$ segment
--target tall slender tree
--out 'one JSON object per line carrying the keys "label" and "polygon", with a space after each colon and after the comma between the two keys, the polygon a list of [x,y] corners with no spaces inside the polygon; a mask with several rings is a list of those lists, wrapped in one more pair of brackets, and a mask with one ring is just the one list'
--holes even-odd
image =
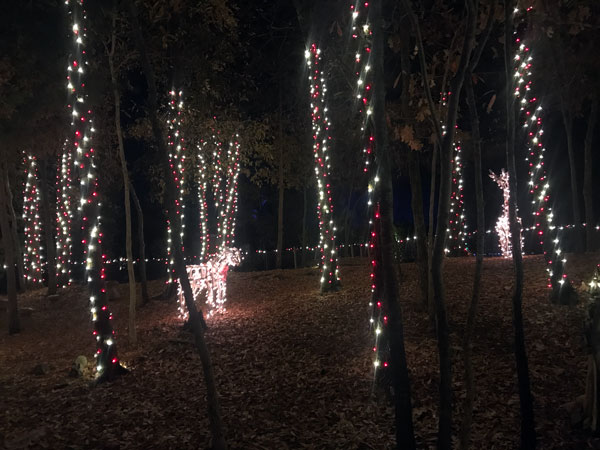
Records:
{"label": "tall slender tree", "polygon": [[521,415],[521,424],[520,443],[521,449],[534,449],[536,445],[536,437],[533,406],[525,341],[522,308],[523,284],[524,280],[521,241],[521,228],[517,215],[517,175],[515,159],[515,144],[516,138],[515,115],[515,104],[513,95],[514,77],[512,72],[514,53],[513,47],[514,9],[514,0],[505,0],[505,21],[504,40],[505,50],[504,54],[506,89],[506,127],[507,131],[506,148],[506,155],[509,178],[510,195],[509,200],[509,217],[515,280],[512,302],[512,308],[515,354]]}
{"label": "tall slender tree", "polygon": [[373,121],[379,178],[378,197],[381,229],[379,241],[380,244],[384,299],[389,316],[388,322],[390,353],[390,362],[393,378],[395,410],[396,444],[398,449],[416,449],[413,425],[411,391],[404,341],[404,332],[398,280],[394,260],[394,250],[392,169],[385,112],[384,44],[384,32],[382,12],[382,0],[375,0],[371,7],[371,20],[374,34],[373,41],[373,112]]}

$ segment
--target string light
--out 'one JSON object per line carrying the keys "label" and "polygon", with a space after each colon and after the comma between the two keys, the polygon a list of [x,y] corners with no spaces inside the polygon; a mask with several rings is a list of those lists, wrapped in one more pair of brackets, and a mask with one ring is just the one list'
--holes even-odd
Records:
{"label": "string light", "polygon": [[[229,266],[238,266],[241,262],[241,251],[236,248],[222,247],[219,253],[213,256],[206,262],[196,265],[187,265],[186,269],[195,301],[204,292],[206,292],[206,317],[209,318],[215,314],[225,312],[227,274]],[[189,314],[185,302],[184,294],[180,283],[178,288],[179,308],[179,317],[184,320],[188,320]]]}
{"label": "string light", "polygon": [[[371,125],[372,111],[371,101],[372,95],[372,84],[371,55],[373,34],[368,16],[368,9],[369,3],[358,1],[350,6],[352,25],[351,31],[352,38],[355,43],[354,52],[356,87],[355,97],[358,105],[358,110],[361,116],[361,130],[365,144],[363,148],[364,163],[363,172],[367,174],[375,159],[375,141]],[[370,313],[369,325],[373,333],[373,366],[376,375],[382,376],[381,368],[388,368],[389,348],[387,337],[387,315],[382,295],[382,285],[381,256],[379,238],[380,230],[380,221],[379,204],[373,200],[379,180],[376,174],[371,173],[367,189],[367,202],[369,221],[369,235],[368,246],[371,263],[370,285],[371,289],[371,298],[369,303]]]}
{"label": "string light", "polygon": [[[515,38],[516,52],[513,60],[514,86],[513,94],[519,106],[519,119],[527,139],[527,155],[526,159],[529,169],[529,179],[528,186],[532,201],[533,227],[536,231],[537,244],[542,248],[547,262],[548,286],[553,291],[552,295],[553,299],[558,300],[564,287],[569,286],[569,291],[575,292],[564,270],[565,258],[561,254],[560,241],[558,237],[558,229],[553,224],[553,214],[551,209],[548,205],[550,197],[549,193],[550,185],[545,167],[543,138],[544,132],[542,125],[543,110],[538,98],[532,92],[532,79],[533,59],[530,47],[515,30]],[[528,7],[526,11],[531,11],[533,7]]]}
{"label": "string light", "polygon": [[60,158],[60,164],[57,171],[56,182],[56,249],[57,257],[56,262],[57,284],[59,286],[65,287],[71,283],[71,268],[72,246],[73,242],[71,233],[73,220],[72,202],[73,194],[72,171],[74,164],[72,152],[73,148],[67,138],[64,143]]}
{"label": "string light", "polygon": [[102,241],[100,206],[98,195],[98,181],[96,176],[95,151],[91,144],[94,131],[91,109],[86,106],[87,96],[84,76],[88,65],[84,41],[87,37],[87,30],[85,26],[86,14],[82,0],[66,1],[72,33],[72,47],[67,74],[67,85],[69,97],[68,107],[71,112],[71,126],[74,137],[72,143],[72,150],[75,172],[79,180],[80,198],[77,210],[81,217],[81,228],[83,255],[86,265],[85,273],[90,293],[89,302],[97,348],[95,353],[97,376],[102,376],[108,368],[110,376],[118,365],[115,341],[115,334],[112,324],[113,317],[108,307],[104,282],[105,274],[104,263],[107,257],[100,252]]}
{"label": "string light", "polygon": [[23,257],[25,275],[28,281],[35,283],[42,283],[42,269],[43,260],[41,240],[41,235],[42,231],[39,212],[40,199],[39,182],[37,163],[35,156],[28,155],[24,154],[24,158],[26,178],[24,184],[23,197],[23,211],[24,233],[25,237]]}
{"label": "string light", "polygon": [[338,260],[335,243],[335,235],[336,229],[333,219],[333,209],[331,187],[329,179],[330,163],[329,157],[327,152],[331,137],[329,133],[330,122],[327,116],[328,109],[326,105],[325,96],[327,91],[325,77],[321,69],[321,51],[314,42],[305,53],[306,62],[310,72],[309,79],[310,84],[311,114],[313,137],[313,151],[315,162],[315,173],[318,190],[318,201],[317,210],[320,232],[319,244],[321,255],[321,261],[320,265],[321,273],[321,292],[336,288],[340,285]]}
{"label": "string light", "polygon": [[200,208],[201,241],[201,246],[200,261],[204,263],[210,244],[210,237],[208,219],[207,191],[208,187],[207,162],[204,156],[205,148],[207,143],[204,141],[197,145],[198,155],[197,173],[198,179],[198,197]]}
{"label": "string light", "polygon": [[[181,250],[184,254],[184,247],[183,242],[185,225],[184,220],[185,216],[183,199],[185,190],[185,142],[180,130],[182,121],[183,104],[181,91],[177,92],[173,89],[169,92],[168,129],[167,141],[169,149],[169,153],[168,157],[170,170],[178,193],[174,206],[176,215],[180,221],[180,232]],[[172,239],[171,235],[172,231],[170,220],[171,219],[167,218],[167,267],[168,275],[167,284],[173,284],[175,277],[175,267],[171,249]]]}

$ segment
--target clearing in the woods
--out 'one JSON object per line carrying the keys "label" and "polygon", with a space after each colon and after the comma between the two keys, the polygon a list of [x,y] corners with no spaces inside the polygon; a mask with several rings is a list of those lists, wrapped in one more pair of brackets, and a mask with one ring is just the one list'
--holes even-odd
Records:
{"label": "clearing in the woods", "polygon": [[[371,334],[368,329],[369,261],[359,258],[342,260],[342,291],[319,296],[317,268],[230,274],[227,313],[210,320],[207,336],[215,367],[228,442],[234,449],[384,449],[393,447],[393,410],[382,397],[377,403],[371,399],[373,374]],[[127,343],[127,285],[120,285],[121,298],[112,302],[121,358],[132,372],[113,383],[90,387],[93,348],[87,299],[83,286],[61,291],[59,300],[49,302],[41,289],[21,296],[21,306],[34,308],[32,313],[23,318],[24,331],[16,336],[0,335],[0,443],[9,448],[207,448],[209,436],[201,365],[190,335],[178,320],[176,302],[153,301],[138,311],[138,346],[132,349]],[[582,337],[583,305],[569,307],[548,304],[543,258],[525,257],[524,317],[537,425],[542,449],[600,448],[600,442],[573,428],[565,405],[584,392],[587,357]],[[512,449],[518,447],[519,409],[512,345],[511,308],[512,262],[493,257],[484,262],[483,288],[474,341],[474,362],[477,393],[474,412],[473,449]],[[437,426],[437,344],[419,302],[415,264],[402,264],[402,295],[407,351],[412,383],[415,424],[419,449],[435,445]],[[445,261],[454,364],[455,411],[459,412],[463,391],[460,341],[472,288],[473,258],[455,258]],[[589,280],[598,256],[569,257],[569,273],[576,285]],[[69,377],[70,366],[79,354],[88,357],[89,371],[81,378]],[[164,287],[158,281],[152,285],[155,295]]]}

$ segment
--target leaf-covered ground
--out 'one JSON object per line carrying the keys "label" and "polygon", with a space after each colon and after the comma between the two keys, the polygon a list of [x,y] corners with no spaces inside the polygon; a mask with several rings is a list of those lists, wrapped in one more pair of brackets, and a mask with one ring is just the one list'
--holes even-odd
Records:
{"label": "leaf-covered ground", "polygon": [[[343,291],[319,296],[317,269],[240,273],[231,273],[227,314],[210,320],[207,336],[215,368],[228,442],[234,449],[385,449],[393,447],[393,410],[383,401],[372,401],[371,335],[368,330],[369,268],[366,259],[346,259],[342,267]],[[91,387],[92,371],[82,378],[70,378],[67,373],[77,355],[90,356],[94,349],[85,292],[78,287],[61,292],[59,300],[50,303],[39,290],[21,296],[21,305],[34,308],[33,315],[23,318],[24,332],[13,337],[5,334],[6,313],[0,313],[4,326],[0,338],[0,447],[13,448],[151,448],[164,449],[208,448],[209,436],[201,365],[188,332],[183,330],[173,302],[154,301],[138,311],[138,346],[133,348],[127,344],[127,286],[119,286],[124,297],[111,303],[117,326],[120,356],[132,372],[113,383]],[[586,359],[582,338],[583,307],[564,307],[548,304],[544,268],[541,257],[525,258],[526,283],[523,308],[540,449],[600,448],[600,441],[571,426],[565,404],[584,392]],[[473,449],[516,449],[518,440],[518,399],[513,355],[510,299],[512,263],[496,258],[485,260],[483,294],[478,315],[474,350],[477,396],[474,415]],[[406,344],[413,391],[415,426],[420,449],[434,447],[437,422],[437,346],[417,297],[415,265],[402,264],[402,294]],[[455,428],[463,395],[460,339],[472,288],[473,258],[456,258],[447,260],[446,275],[454,360]],[[569,271],[576,284],[589,279],[599,255],[570,258]],[[51,367],[46,375],[33,375],[33,368],[43,362]],[[159,281],[152,285],[155,295],[163,288]]]}

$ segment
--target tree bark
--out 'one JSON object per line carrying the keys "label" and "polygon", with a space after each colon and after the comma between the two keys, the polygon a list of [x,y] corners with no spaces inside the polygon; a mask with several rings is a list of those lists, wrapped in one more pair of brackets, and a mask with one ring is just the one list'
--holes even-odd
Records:
{"label": "tree bark", "polygon": [[194,302],[194,298],[181,249],[180,230],[180,222],[176,216],[174,207],[176,196],[174,182],[169,170],[168,151],[158,115],[157,90],[154,71],[150,63],[143,34],[134,0],[128,0],[127,4],[132,24],[132,29],[140,57],[143,72],[146,78],[148,86],[148,111],[155,145],[159,150],[163,159],[162,167],[165,184],[165,205],[167,205],[171,224],[174,229],[172,235],[172,242],[176,273],[181,284],[192,330],[194,334],[196,347],[202,363],[207,392],[207,407],[212,439],[212,445],[215,450],[226,450],[227,446],[225,438],[217,389],[211,358],[205,339],[202,312],[197,310]]}
{"label": "tree bark", "polygon": [[581,236],[582,237],[580,228],[582,224],[580,208],[578,196],[577,175],[574,146],[573,141],[573,119],[572,114],[568,111],[561,96],[561,111],[567,139],[567,148],[570,174],[571,196],[573,219],[575,225],[576,247],[576,252],[581,252],[582,248],[581,241]]}
{"label": "tree bark", "polygon": [[398,449],[416,449],[413,425],[410,381],[406,358],[401,306],[399,296],[399,284],[394,264],[393,205],[392,173],[385,115],[384,52],[384,44],[382,12],[382,0],[374,0],[371,11],[374,34],[373,41],[374,74],[373,91],[373,120],[376,150],[379,166],[380,181],[379,185],[380,225],[381,223],[380,243],[384,290],[384,299],[389,316],[388,322],[390,353],[390,363],[393,376],[395,411],[396,445]]}
{"label": "tree bark", "polygon": [[419,284],[421,292],[421,301],[424,307],[428,310],[428,288],[429,284],[428,277],[429,270],[427,246],[427,237],[425,229],[422,192],[422,183],[419,162],[419,153],[408,149],[409,176],[411,189],[411,204],[413,215],[415,232],[417,239],[416,248],[419,276]]}
{"label": "tree bark", "polygon": [[120,96],[114,64],[114,57],[116,42],[116,20],[117,14],[113,10],[112,27],[111,48],[108,54],[109,65],[114,101],[114,110],[115,130],[118,142],[118,148],[124,187],[124,200],[126,224],[126,253],[128,273],[129,291],[129,305],[128,332],[129,342],[132,346],[137,344],[136,321],[136,288],[135,275],[133,263],[131,211],[130,196],[129,190],[130,186],[127,163],[125,156],[120,117]]}
{"label": "tree bark", "polygon": [[137,226],[139,253],[139,273],[141,285],[142,305],[146,305],[150,299],[148,292],[147,283],[146,254],[145,253],[144,226],[143,213],[140,202],[133,185],[130,180],[130,192],[133,203],[136,210],[138,228]]}
{"label": "tree bark", "polygon": [[[7,198],[6,196],[8,211],[11,236],[13,244],[16,266],[16,276],[17,290],[22,293],[26,291],[27,287],[27,278],[25,274],[24,265],[22,241],[19,237],[18,228],[18,222],[13,203],[13,195],[9,188],[7,192]],[[8,177],[5,183],[9,183]]]}
{"label": "tree bark", "polygon": [[479,129],[479,121],[473,86],[472,73],[468,73],[465,85],[467,100],[471,122],[471,137],[472,135],[476,202],[477,227],[476,246],[476,262],[471,301],[468,312],[463,341],[464,379],[466,394],[463,406],[462,422],[459,437],[460,449],[465,450],[469,448],[473,414],[473,406],[475,393],[472,358],[472,341],[478,304],[480,296],[484,253],[485,231],[485,223],[484,208],[485,204],[483,190],[481,147],[481,141]]}
{"label": "tree bark", "polygon": [[513,91],[512,65],[513,61],[513,18],[514,0],[505,0],[505,55],[506,99],[507,131],[506,154],[509,177],[510,194],[509,199],[509,218],[511,234],[512,251],[515,274],[515,283],[512,301],[514,336],[515,354],[521,415],[521,430],[520,443],[521,449],[534,449],[536,445],[536,438],[533,405],[525,343],[522,309],[523,275],[523,268],[520,226],[517,216],[517,187],[515,153],[515,111],[514,96],[509,94]]}
{"label": "tree bark", "polygon": [[301,263],[302,267],[305,267],[307,262],[308,251],[307,247],[308,243],[307,215],[308,209],[308,189],[306,185],[303,188],[303,205],[302,228],[302,252]]}
{"label": "tree bark", "polygon": [[50,200],[54,197],[50,194],[52,192],[48,177],[48,164],[47,159],[43,158],[40,161],[40,187],[42,222],[42,228],[45,236],[46,258],[46,266],[48,282],[48,286],[47,295],[54,295],[57,291],[56,252],[56,245],[54,240],[55,222],[52,218],[54,212],[51,204],[55,204],[55,200]]}
{"label": "tree bark", "polygon": [[591,252],[595,251],[596,247],[594,232],[595,221],[593,199],[594,186],[593,181],[593,159],[592,150],[593,138],[598,116],[598,98],[592,99],[592,102],[587,127],[584,145],[584,170],[583,193],[585,209],[586,225],[586,251]]}
{"label": "tree bark", "polygon": [[4,251],[6,270],[8,305],[7,303],[8,330],[9,334],[19,333],[21,329],[18,307],[16,276],[16,261],[14,243],[9,221],[9,211],[8,202],[10,198],[10,187],[8,175],[7,161],[1,161],[1,171],[4,182],[2,183],[0,195],[0,230],[2,234],[2,242]]}

